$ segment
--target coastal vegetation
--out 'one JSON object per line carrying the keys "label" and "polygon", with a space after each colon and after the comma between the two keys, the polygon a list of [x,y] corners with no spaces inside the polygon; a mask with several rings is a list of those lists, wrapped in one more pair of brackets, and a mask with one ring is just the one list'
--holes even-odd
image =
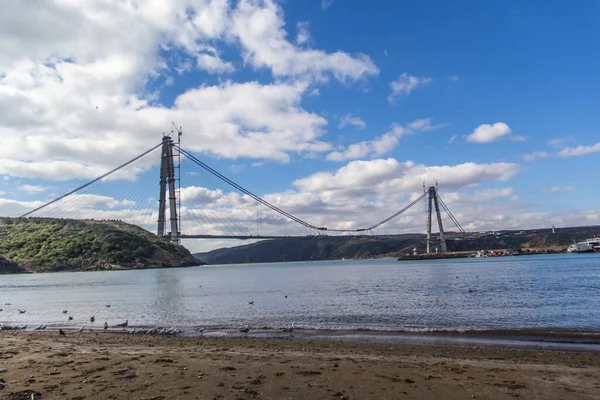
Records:
{"label": "coastal vegetation", "polygon": [[[214,250],[209,252],[196,254],[197,257],[211,264],[222,264],[260,262],[306,261],[316,260],[359,259],[378,257],[400,257],[412,252],[415,247],[418,253],[425,253],[426,240],[371,236],[355,237],[316,236],[304,238],[291,238],[262,241],[252,244]],[[472,252],[482,250],[508,250],[517,252],[530,249],[543,251],[564,252],[571,243],[600,235],[600,227],[595,226],[556,229],[554,233],[549,229],[526,230],[522,231],[472,232],[459,236],[450,236],[447,241],[448,252]]]}
{"label": "coastal vegetation", "polygon": [[0,218],[0,273],[102,270],[191,266],[203,263],[193,257],[187,249],[163,239],[137,226],[118,221],[77,220],[49,218]]}

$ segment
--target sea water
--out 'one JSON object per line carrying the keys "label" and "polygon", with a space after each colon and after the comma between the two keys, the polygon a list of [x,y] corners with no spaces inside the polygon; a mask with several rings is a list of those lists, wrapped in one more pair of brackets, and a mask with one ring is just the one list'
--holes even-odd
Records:
{"label": "sea water", "polygon": [[[309,329],[407,331],[424,332],[435,331],[488,330],[530,328],[539,329],[567,329],[600,332],[600,254],[566,254],[442,260],[400,261],[389,259],[205,266],[188,268],[123,271],[0,275],[0,324],[101,327],[105,321],[112,325],[128,320],[130,325],[190,328],[197,326],[231,328],[247,325],[264,328],[295,326]],[[90,322],[90,316],[96,316],[95,323]]]}

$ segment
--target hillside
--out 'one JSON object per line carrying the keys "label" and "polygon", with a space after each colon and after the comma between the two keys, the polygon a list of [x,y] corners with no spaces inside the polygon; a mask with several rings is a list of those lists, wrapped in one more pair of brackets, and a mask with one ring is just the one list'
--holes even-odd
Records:
{"label": "hillside", "polygon": [[191,255],[187,249],[162,239],[139,227],[118,221],[87,221],[46,218],[0,218],[0,273],[21,272],[43,272],[101,270],[170,267],[181,267],[203,264]]}
{"label": "hillside", "polygon": [[[406,254],[416,247],[419,253],[424,253],[426,245],[425,240],[402,240],[394,238],[386,238],[368,237],[354,238],[319,236],[319,237],[267,240],[248,245],[219,249],[204,253],[199,253],[195,256],[210,264],[224,264],[258,262],[302,261],[319,260],[356,259],[376,257],[396,257]],[[559,228],[555,233],[548,229],[543,230],[507,231],[488,233],[469,233],[464,239],[447,241],[448,251],[457,251],[539,249],[551,249],[555,251],[563,251],[574,241],[581,241],[587,238],[600,236],[600,226]]]}

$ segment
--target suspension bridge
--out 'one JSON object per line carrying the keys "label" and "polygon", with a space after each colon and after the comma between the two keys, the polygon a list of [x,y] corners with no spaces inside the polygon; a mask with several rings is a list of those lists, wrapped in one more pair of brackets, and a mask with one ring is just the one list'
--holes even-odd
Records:
{"label": "suspension bridge", "polygon": [[[252,239],[302,238],[327,235],[343,235],[347,237],[381,237],[425,240],[430,254],[434,242],[439,243],[442,252],[447,252],[446,239],[466,233],[440,196],[436,186],[431,186],[410,203],[383,219],[363,227],[351,228],[330,227],[308,220],[306,211],[298,212],[284,210],[275,200],[257,195],[214,169],[181,146],[182,129],[178,129],[176,142],[171,135],[163,135],[162,141],[146,151],[106,173],[32,209],[20,217],[46,217],[94,220],[119,220],[138,225],[170,241],[179,243],[184,239]],[[397,227],[399,218],[423,201],[425,202],[426,233],[376,233],[381,227],[388,226]],[[458,231],[445,233],[442,218],[443,211]],[[439,233],[432,233],[433,217],[435,212]],[[123,180],[130,182],[123,191]],[[184,176],[186,185],[181,185]],[[185,164],[186,172],[181,173]]]}

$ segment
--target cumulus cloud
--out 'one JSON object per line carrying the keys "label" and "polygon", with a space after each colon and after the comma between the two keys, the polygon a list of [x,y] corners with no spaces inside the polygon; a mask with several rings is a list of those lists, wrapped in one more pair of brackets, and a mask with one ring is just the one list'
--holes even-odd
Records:
{"label": "cumulus cloud", "polygon": [[231,15],[231,34],[240,42],[244,50],[243,55],[245,61],[257,68],[265,67],[270,68],[274,76],[293,76],[312,80],[325,81],[331,76],[342,82],[351,82],[378,74],[379,70],[370,58],[363,54],[357,54],[353,56],[341,51],[329,54],[320,50],[298,48],[287,40],[287,32],[283,29],[284,21],[280,7],[273,0],[240,0],[237,6]]}
{"label": "cumulus cloud", "polygon": [[427,166],[409,161],[403,163],[392,158],[367,161],[352,161],[334,173],[322,172],[295,181],[294,185],[303,191],[313,193],[330,191],[344,193],[355,193],[358,189],[359,193],[377,193],[378,191],[391,189],[403,191],[414,191],[419,190],[424,182],[441,181],[445,188],[456,189],[488,181],[505,181],[519,173],[520,169],[517,164],[507,163],[497,163],[485,164],[467,163],[450,166]]}
{"label": "cumulus cloud", "polygon": [[557,156],[562,157],[582,156],[594,153],[600,152],[600,142],[596,143],[596,144],[588,146],[584,146],[582,145],[574,147],[567,147],[557,153]]}
{"label": "cumulus cloud", "polygon": [[551,154],[547,152],[541,151],[537,151],[532,153],[524,155],[523,158],[527,161],[533,161],[537,159],[541,159],[551,157]]}
{"label": "cumulus cloud", "polygon": [[[533,161],[537,159],[549,158],[554,157],[575,157],[582,156],[595,153],[600,152],[600,142],[593,145],[581,145],[573,147],[565,147],[561,150],[557,152],[552,152],[538,151],[528,154],[524,155],[523,158],[528,161]],[[563,142],[557,142],[559,144]]]}
{"label": "cumulus cloud", "polygon": [[447,124],[432,125],[432,117],[425,119],[420,119],[413,121],[405,126],[393,125],[389,131],[381,136],[371,140],[363,141],[349,145],[344,149],[335,151],[327,154],[326,159],[330,161],[343,161],[368,157],[377,157],[392,151],[397,145],[401,137],[410,134],[421,131],[429,131],[441,128]]}
{"label": "cumulus cloud", "polygon": [[363,129],[366,127],[366,123],[361,118],[352,116],[351,114],[347,114],[347,115],[341,117],[338,126],[339,129],[342,129],[347,126],[350,125]]}
{"label": "cumulus cloud", "polygon": [[492,125],[490,124],[483,124],[477,127],[471,134],[467,136],[466,140],[470,142],[481,143],[487,143],[495,141],[501,138],[511,134],[511,130],[509,126],[502,122],[498,122]]}
{"label": "cumulus cloud", "polygon": [[18,187],[18,190],[29,193],[30,194],[35,194],[46,191],[46,187],[39,185],[29,185],[25,184]]}
{"label": "cumulus cloud", "polygon": [[[324,81],[332,77],[343,82],[360,80],[379,72],[368,56],[299,48],[287,40],[281,8],[272,1],[199,0],[193,3],[167,0],[151,2],[140,8],[130,2],[84,1],[73,3],[43,1],[34,3],[7,1],[0,16],[0,132],[4,151],[0,158],[0,174],[57,180],[95,177],[140,153],[160,140],[158,136],[174,121],[184,126],[185,145],[190,149],[225,158],[249,157],[287,162],[292,154],[330,151],[331,146],[319,140],[327,123],[325,119],[302,108],[301,101],[309,86],[306,82]],[[222,81],[217,85],[191,88],[177,96],[172,106],[163,106],[156,101],[161,85],[173,82],[174,76],[198,68],[218,75],[234,71],[233,63],[220,57],[224,47],[239,49],[240,44],[246,65],[255,68],[268,68],[276,78],[293,78],[269,84],[253,82],[237,83]]]}
{"label": "cumulus cloud", "polygon": [[392,93],[388,97],[388,102],[393,104],[398,96],[407,96],[414,90],[418,88],[426,85],[432,82],[433,78],[411,76],[407,73],[402,73],[398,79],[390,83],[390,88],[392,89]]}
{"label": "cumulus cloud", "polygon": [[218,74],[223,73],[230,73],[236,70],[231,62],[225,62],[217,56],[208,54],[201,54],[197,56],[197,66],[209,72]]}
{"label": "cumulus cloud", "polygon": [[309,22],[307,21],[301,21],[297,23],[297,30],[296,43],[299,45],[303,45],[308,43],[310,39],[310,34],[308,30]]}

